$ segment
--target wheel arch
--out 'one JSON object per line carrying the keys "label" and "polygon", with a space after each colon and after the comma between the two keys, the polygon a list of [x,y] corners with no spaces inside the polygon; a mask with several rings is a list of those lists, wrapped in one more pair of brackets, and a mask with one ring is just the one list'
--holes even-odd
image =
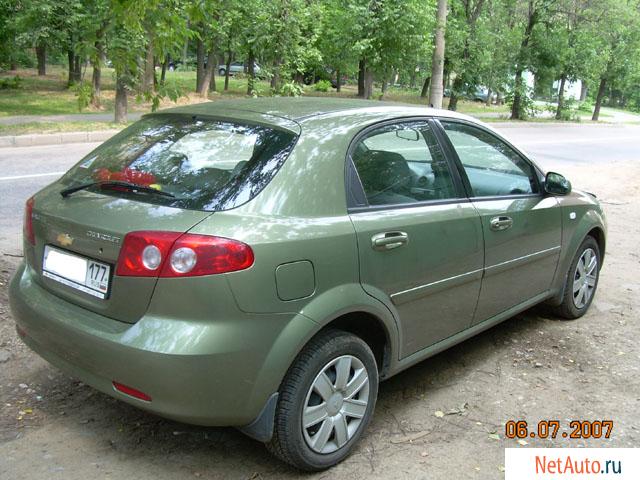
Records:
{"label": "wheel arch", "polygon": [[598,245],[600,252],[600,256],[601,262],[604,260],[606,244],[606,237],[604,231],[601,227],[597,226],[589,230],[589,231],[585,237],[589,236],[593,237],[596,241]]}

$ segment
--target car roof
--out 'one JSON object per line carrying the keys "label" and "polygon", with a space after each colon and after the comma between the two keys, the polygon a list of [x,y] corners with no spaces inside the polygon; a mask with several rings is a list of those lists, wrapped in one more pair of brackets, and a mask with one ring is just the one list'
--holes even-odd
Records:
{"label": "car roof", "polygon": [[261,97],[245,99],[221,100],[163,110],[162,113],[180,113],[194,115],[209,115],[214,116],[224,113],[229,116],[229,110],[248,112],[284,118],[292,121],[299,122],[309,119],[337,113],[347,116],[357,116],[364,113],[372,115],[379,113],[381,118],[397,116],[432,116],[464,119],[477,123],[479,122],[471,117],[447,110],[429,108],[421,105],[382,101],[356,99],[351,98],[311,97]]}

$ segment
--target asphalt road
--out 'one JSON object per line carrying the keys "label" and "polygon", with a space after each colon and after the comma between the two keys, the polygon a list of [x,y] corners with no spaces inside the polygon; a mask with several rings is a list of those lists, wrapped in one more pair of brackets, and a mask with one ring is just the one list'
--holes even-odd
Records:
{"label": "asphalt road", "polygon": [[[524,150],[545,169],[562,172],[565,165],[588,165],[640,160],[640,125],[605,125],[495,124],[494,126],[516,145]],[[48,146],[7,148],[0,148],[0,243],[0,253],[17,256],[21,250],[21,228],[23,205],[28,197],[57,178],[80,159],[99,144],[96,143]]]}

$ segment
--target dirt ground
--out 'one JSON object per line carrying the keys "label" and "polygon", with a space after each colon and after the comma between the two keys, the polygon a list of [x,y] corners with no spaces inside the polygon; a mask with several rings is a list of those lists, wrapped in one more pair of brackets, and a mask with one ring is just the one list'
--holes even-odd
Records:
{"label": "dirt ground", "polygon": [[[363,478],[485,479],[504,478],[504,448],[572,446],[637,447],[640,443],[640,353],[639,340],[640,275],[640,164],[616,163],[593,167],[567,167],[564,171],[576,187],[595,192],[604,203],[609,223],[607,252],[597,295],[588,315],[575,322],[555,320],[539,308],[522,314],[411,369],[382,384],[374,421],[353,455],[342,464],[324,473],[303,476],[314,479]],[[7,301],[7,283],[19,259],[5,256],[0,257],[0,479],[89,479],[129,478],[144,479],[207,478],[255,479],[298,478],[302,476],[268,455],[264,447],[232,429],[192,427],[164,420],[102,395],[50,366],[26,348],[16,336]],[[528,440],[526,446],[504,438],[504,422],[521,419],[533,423],[541,419],[560,419],[567,430],[569,419],[612,419],[615,424],[610,440]]]}

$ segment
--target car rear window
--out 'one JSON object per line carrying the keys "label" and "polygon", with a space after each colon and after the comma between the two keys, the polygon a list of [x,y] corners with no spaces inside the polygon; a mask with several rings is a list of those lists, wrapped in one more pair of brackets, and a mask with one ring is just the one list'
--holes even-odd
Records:
{"label": "car rear window", "polygon": [[[205,119],[195,119],[189,116],[173,115],[159,115],[144,118],[121,132],[89,154],[66,174],[63,181],[70,187],[87,183],[114,181],[132,183],[166,192],[174,196],[136,193],[125,189],[99,189],[102,194],[132,198],[141,201],[188,209],[214,211],[231,209],[251,200],[270,182],[286,159],[296,141],[296,135],[288,131],[264,126]],[[98,191],[99,187],[88,187],[88,190]]]}

